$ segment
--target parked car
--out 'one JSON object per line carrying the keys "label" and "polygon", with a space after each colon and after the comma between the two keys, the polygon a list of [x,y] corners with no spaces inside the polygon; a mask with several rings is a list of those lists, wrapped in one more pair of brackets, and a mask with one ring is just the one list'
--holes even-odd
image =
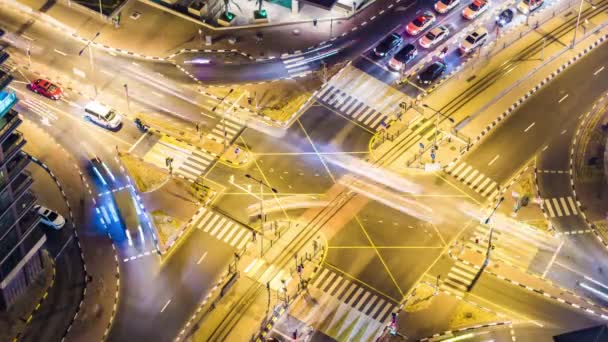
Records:
{"label": "parked car", "polygon": [[470,20],[474,19],[477,17],[489,8],[489,2],[484,0],[475,0],[464,9],[462,13],[463,17]]}
{"label": "parked car", "polygon": [[95,101],[90,101],[85,107],[85,118],[99,125],[111,130],[117,130],[121,125],[121,117],[117,114],[115,110],[107,107]]}
{"label": "parked car", "polygon": [[472,32],[461,42],[460,46],[460,50],[463,55],[471,52],[483,44],[484,44],[488,36],[488,31],[482,27]]}
{"label": "parked car", "polygon": [[434,8],[439,14],[444,14],[448,12],[460,4],[460,0],[439,0],[434,4]]}
{"label": "parked car", "polygon": [[501,11],[501,13],[497,16],[496,20],[496,24],[500,27],[504,27],[505,26],[511,22],[514,16],[515,12],[514,10],[510,8],[506,8],[505,10]]}
{"label": "parked car", "polygon": [[542,6],[544,2],[543,0],[523,0],[518,4],[517,8],[524,14],[527,14],[532,12],[536,10]]}
{"label": "parked car", "polygon": [[407,44],[398,52],[395,55],[388,63],[388,67],[396,71],[401,71],[407,63],[411,61],[417,54],[417,50],[414,44]]}
{"label": "parked car", "polygon": [[28,85],[28,88],[35,93],[40,94],[46,97],[51,99],[56,100],[60,99],[62,95],[62,91],[61,88],[45,79],[37,79]]}
{"label": "parked car", "polygon": [[419,43],[422,47],[426,48],[430,48],[436,45],[445,39],[446,39],[449,34],[449,30],[445,25],[440,25],[428,31],[421,39],[420,37]]}
{"label": "parked car", "polygon": [[428,11],[426,11],[420,15],[412,21],[407,25],[406,30],[408,34],[413,36],[417,35],[424,30],[433,24],[437,20],[434,14]]}
{"label": "parked car", "polygon": [[374,50],[375,55],[378,57],[384,57],[396,51],[403,40],[402,36],[396,33],[392,33],[384,39],[378,44]]}
{"label": "parked car", "polygon": [[45,207],[40,205],[34,205],[34,211],[36,211],[41,218],[41,222],[50,227],[56,230],[61,229],[65,224],[65,218],[56,212]]}
{"label": "parked car", "polygon": [[446,69],[446,65],[442,62],[436,61],[427,67],[417,76],[418,82],[423,85],[427,85],[431,83],[440,77],[444,73]]}

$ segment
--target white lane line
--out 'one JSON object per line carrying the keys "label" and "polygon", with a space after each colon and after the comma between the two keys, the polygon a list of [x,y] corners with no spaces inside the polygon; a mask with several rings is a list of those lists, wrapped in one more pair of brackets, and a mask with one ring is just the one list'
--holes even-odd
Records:
{"label": "white lane line", "polygon": [[562,241],[560,245],[558,247],[546,268],[542,275],[543,280],[544,279],[552,266],[554,263],[558,254],[563,246],[565,242],[566,241]]}
{"label": "white lane line", "polygon": [[155,91],[152,91],[150,92],[158,97],[165,97],[164,95]]}
{"label": "white lane line", "polygon": [[61,255],[67,246],[72,240],[73,239],[73,235],[70,235],[70,237],[64,244],[60,250],[55,257],[54,260],[57,261],[57,260]]}
{"label": "white lane line", "polygon": [[106,70],[103,70],[103,68],[100,72],[109,76],[112,76],[113,78],[114,74]]}
{"label": "white lane line", "polygon": [[528,126],[524,131],[524,132],[528,132],[528,130],[530,130],[535,124],[535,122],[534,122]]}
{"label": "white lane line", "polygon": [[171,301],[171,299],[169,299],[163,307],[160,312],[161,313],[165,310],[170,303]]}
{"label": "white lane line", "polygon": [[54,49],[54,53],[55,52],[61,55],[66,56],[67,56],[67,53],[61,51],[56,49]]}
{"label": "white lane line", "polygon": [[501,155],[496,155],[488,164],[488,166],[491,166],[500,156]]}
{"label": "white lane line", "polygon": [[601,67],[594,72],[593,75],[595,76],[604,70],[605,67],[603,66]]}
{"label": "white lane line", "polygon": [[207,255],[207,252],[205,252],[200,258],[197,262],[197,265],[199,265],[204,259]]}
{"label": "white lane line", "polygon": [[546,145],[548,146],[543,147],[542,151],[544,151],[550,146]]}
{"label": "white lane line", "polygon": [[560,134],[561,135],[565,134],[567,131],[565,128]]}
{"label": "white lane line", "polygon": [[560,103],[566,99],[569,95],[570,94],[567,94],[563,96],[558,102],[559,103]]}
{"label": "white lane line", "polygon": [[26,39],[30,41],[33,41],[36,40],[24,34],[21,35],[21,36]]}
{"label": "white lane line", "polygon": [[201,113],[202,115],[215,119],[216,117],[212,115],[202,112]]}

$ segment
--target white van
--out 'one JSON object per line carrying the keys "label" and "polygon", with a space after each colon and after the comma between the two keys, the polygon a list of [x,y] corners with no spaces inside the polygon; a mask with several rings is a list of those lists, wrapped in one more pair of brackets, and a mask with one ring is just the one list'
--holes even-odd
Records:
{"label": "white van", "polygon": [[93,101],[88,103],[85,107],[85,118],[86,118],[99,125],[105,127],[109,129],[117,129],[121,124],[121,118],[114,109],[111,109],[95,101]]}

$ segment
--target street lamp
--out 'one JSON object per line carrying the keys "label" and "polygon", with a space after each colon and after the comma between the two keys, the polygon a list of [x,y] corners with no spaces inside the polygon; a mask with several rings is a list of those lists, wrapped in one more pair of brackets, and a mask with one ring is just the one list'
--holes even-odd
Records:
{"label": "street lamp", "polygon": [[[260,187],[260,199],[259,197],[260,203],[260,230],[263,234],[264,228],[264,220],[263,203],[264,189],[265,187],[271,190],[273,194],[277,194],[278,192],[277,190],[269,185],[261,179],[258,179],[254,177],[249,174],[246,174],[245,177],[255,182],[259,183]],[[261,248],[261,256],[263,253],[263,236],[260,240]]]}
{"label": "street lamp", "polygon": [[571,48],[574,48],[575,44],[576,37],[580,21],[581,14],[584,0],[581,0],[580,2],[577,19],[575,28],[571,45]]}
{"label": "street lamp", "polygon": [[432,151],[431,155],[434,163],[435,156],[434,158],[434,153],[437,149],[437,140],[439,121],[440,116],[441,116],[449,120],[452,124],[455,122],[453,118],[442,113],[440,111],[433,108],[426,104],[422,104],[422,106],[431,110],[436,113],[435,131],[433,145]]}
{"label": "street lamp", "polygon": [[[79,51],[78,56],[82,56],[82,55],[87,48],[89,49],[89,55],[91,72],[91,76],[92,76],[94,72],[94,68],[93,53],[91,43],[99,36],[101,32],[100,31],[95,34],[93,38],[89,39],[85,46]],[[92,82],[94,87],[95,95],[96,98],[97,96],[97,90],[96,83]]]}
{"label": "street lamp", "polygon": [[[224,140],[224,147],[225,149],[227,144],[226,121],[226,111],[225,109],[222,113],[223,132]],[[220,100],[217,105],[212,108],[212,111],[215,112],[219,105],[223,103],[224,101],[234,90],[232,87],[227,94],[222,98]]]}

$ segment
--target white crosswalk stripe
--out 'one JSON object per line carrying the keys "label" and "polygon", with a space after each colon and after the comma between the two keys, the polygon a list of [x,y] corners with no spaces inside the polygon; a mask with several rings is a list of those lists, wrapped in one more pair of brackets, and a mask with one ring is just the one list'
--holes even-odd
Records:
{"label": "white crosswalk stripe", "polygon": [[494,181],[475,168],[463,162],[452,164],[445,171],[449,174],[475,191],[485,197],[491,199],[498,194],[498,183]]}
{"label": "white crosswalk stripe", "polygon": [[440,287],[441,290],[444,290],[461,297],[465,297],[464,296],[476,275],[478,271],[475,267],[463,263],[458,260],[452,267]]}
{"label": "white crosswalk stripe", "polygon": [[214,162],[215,157],[203,151],[192,148],[186,148],[181,146],[173,145],[170,141],[166,141],[161,138],[146,154],[143,159],[147,162],[151,163],[163,169],[168,169],[166,162],[167,157],[173,158],[172,166],[174,173],[183,177],[191,181],[194,181],[205,172],[210,165]]}
{"label": "white crosswalk stripe", "polygon": [[337,273],[324,267],[317,278],[313,281],[312,286],[324,292],[328,295],[348,305],[367,317],[379,322],[385,322],[390,316],[391,312],[398,310],[397,304],[384,297],[361,286]]}
{"label": "white crosswalk stripe", "polygon": [[251,235],[246,228],[228,218],[214,212],[206,208],[201,208],[199,215],[193,218],[192,224],[195,228],[207,233],[215,238],[235,247],[239,250],[245,247],[251,240]]}
{"label": "white crosswalk stripe", "polygon": [[[281,58],[283,59],[283,63],[289,74],[296,74],[303,73],[310,70],[310,64],[309,66],[310,59],[307,59],[303,56],[299,56],[291,58],[291,56],[286,58]],[[311,57],[315,58],[316,56]]]}
{"label": "white crosswalk stripe", "polygon": [[232,142],[244,127],[245,125],[239,121],[235,118],[230,116],[226,116],[225,118],[220,119],[216,125],[206,137],[222,142],[224,141],[224,135],[226,136],[226,140],[230,145]]}
{"label": "white crosswalk stripe", "polygon": [[373,131],[380,129],[386,123],[392,120],[391,116],[397,112],[401,102],[411,103],[413,99],[405,94],[359,69],[349,65],[329,80],[316,95],[318,101],[330,107],[340,114]]}
{"label": "white crosswalk stripe", "polygon": [[563,197],[543,199],[542,203],[544,208],[548,214],[550,218],[558,217],[578,215],[578,211],[574,199],[570,196],[566,196],[568,197]]}

